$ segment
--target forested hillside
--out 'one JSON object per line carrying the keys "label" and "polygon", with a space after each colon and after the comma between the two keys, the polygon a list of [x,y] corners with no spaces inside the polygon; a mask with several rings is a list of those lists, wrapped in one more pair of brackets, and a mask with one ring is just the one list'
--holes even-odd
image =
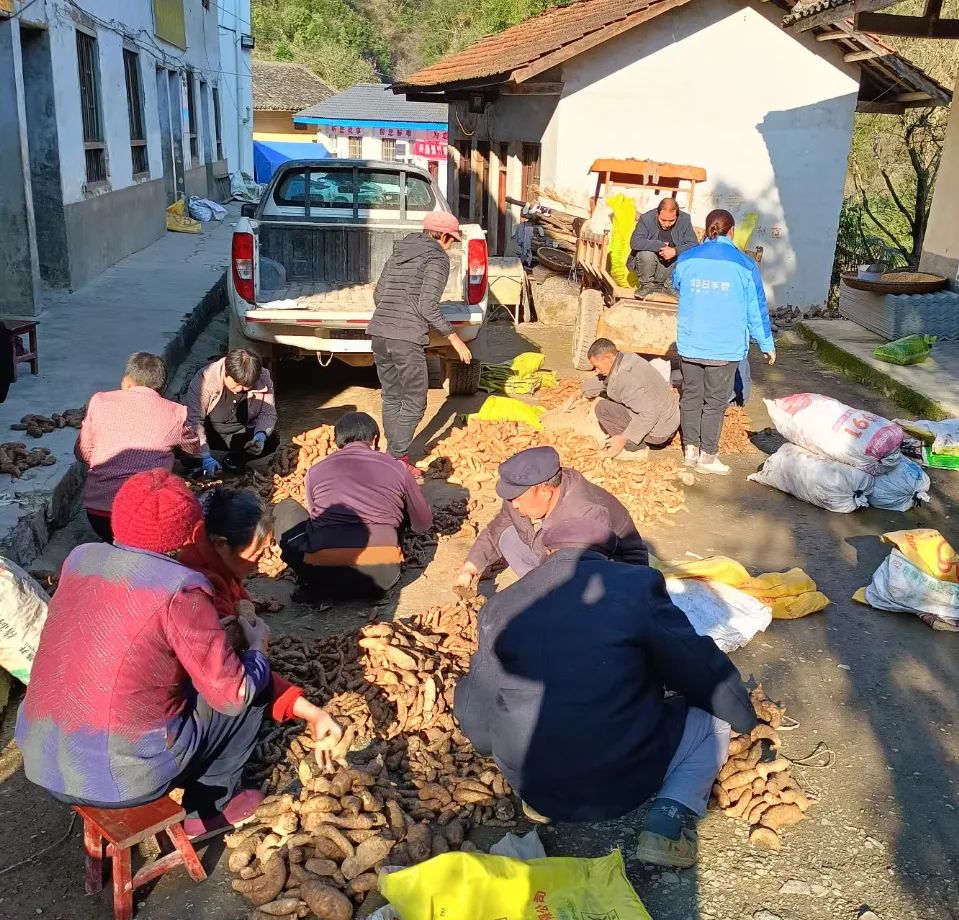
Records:
{"label": "forested hillside", "polygon": [[450,52],[461,49],[478,38],[517,23],[549,7],[564,4],[569,0],[386,0],[253,0],[252,5],[258,57],[302,62],[333,87],[344,88],[362,80],[398,79]]}

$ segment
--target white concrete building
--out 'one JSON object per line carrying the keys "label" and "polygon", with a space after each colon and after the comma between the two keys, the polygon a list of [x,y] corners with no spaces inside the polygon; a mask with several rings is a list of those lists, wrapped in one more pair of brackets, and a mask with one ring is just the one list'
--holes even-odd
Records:
{"label": "white concrete building", "polygon": [[394,94],[387,84],[359,83],[296,114],[293,119],[296,124],[317,131],[316,137],[333,155],[342,158],[357,158],[408,163],[428,170],[436,179],[443,190],[448,184],[447,170],[448,114],[446,104],[412,102]]}
{"label": "white concrete building", "polygon": [[[450,197],[462,218],[478,220],[487,227],[492,252],[506,252],[519,211],[505,197],[530,198],[539,186],[587,207],[596,185],[589,166],[599,158],[632,158],[698,166],[706,170],[708,180],[697,187],[692,218],[698,226],[711,208],[727,207],[737,219],[754,212],[759,219],[749,246],[764,246],[763,273],[771,305],[806,308],[823,302],[827,295],[855,110],[893,111],[923,99],[926,105],[947,104],[950,93],[871,36],[849,35],[843,43],[810,34],[795,37],[782,29],[783,13],[791,4],[745,0],[578,0],[476,44],[413,75],[396,89],[411,99],[445,101],[450,104]],[[637,203],[644,208],[654,206],[657,198],[647,195]]]}
{"label": "white concrete building", "polygon": [[252,138],[253,132],[253,98],[252,51],[254,44],[252,29],[250,0],[217,0],[221,71],[218,83],[223,150],[231,173],[241,171],[253,176]]}
{"label": "white concrete building", "polygon": [[39,286],[76,287],[125,256],[148,245],[165,232],[165,207],[178,198],[196,194],[212,198],[229,173],[223,147],[220,48],[216,3],[199,0],[12,0],[13,12],[0,13],[0,161],[5,164],[0,176],[0,263],[0,308],[6,315],[30,315],[39,310]]}

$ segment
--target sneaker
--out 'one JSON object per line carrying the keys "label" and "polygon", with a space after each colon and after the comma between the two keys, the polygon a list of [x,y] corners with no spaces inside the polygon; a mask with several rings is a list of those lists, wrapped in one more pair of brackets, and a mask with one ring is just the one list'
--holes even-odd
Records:
{"label": "sneaker", "polygon": [[638,860],[644,863],[657,866],[675,868],[689,868],[696,864],[698,853],[697,831],[691,827],[683,827],[679,839],[675,840],[644,830],[639,836],[635,855]]}
{"label": "sneaker", "polygon": [[684,457],[684,465],[687,467],[695,467],[699,463],[700,453],[700,448],[692,445],[685,446]]}
{"label": "sneaker", "polygon": [[718,457],[701,454],[699,461],[694,468],[697,472],[716,475],[728,475],[730,472],[730,467],[719,460]]}
{"label": "sneaker", "polygon": [[405,465],[411,474],[418,482],[424,479],[424,473],[414,465],[411,462],[408,455],[404,455],[395,458]]}
{"label": "sneaker", "polygon": [[521,803],[523,812],[527,819],[536,824],[547,825],[551,823],[551,819],[541,814],[534,809],[523,800]]}
{"label": "sneaker", "polygon": [[263,792],[253,789],[242,789],[227,804],[223,811],[206,818],[186,818],[183,823],[184,830],[190,840],[197,841],[223,833],[249,820],[266,797]]}

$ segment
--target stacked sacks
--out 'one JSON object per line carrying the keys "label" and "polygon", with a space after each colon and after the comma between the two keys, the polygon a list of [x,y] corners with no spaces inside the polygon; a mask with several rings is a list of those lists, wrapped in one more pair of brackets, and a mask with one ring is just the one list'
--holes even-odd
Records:
{"label": "stacked sacks", "polygon": [[904,434],[899,426],[883,418],[818,394],[802,393],[776,400],[765,400],[770,417],[780,434],[789,442],[767,460],[760,471],[747,478],[771,486],[820,507],[843,514],[868,505],[893,510],[905,511],[928,499],[929,480],[918,464],[903,458],[900,450]]}

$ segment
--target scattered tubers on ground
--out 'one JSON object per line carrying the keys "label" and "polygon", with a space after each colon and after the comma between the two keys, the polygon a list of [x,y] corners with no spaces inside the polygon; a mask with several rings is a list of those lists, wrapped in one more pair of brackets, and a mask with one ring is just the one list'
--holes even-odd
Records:
{"label": "scattered tubers on ground", "polygon": [[24,443],[18,442],[5,442],[0,445],[0,472],[16,479],[29,469],[38,466],[52,466],[56,461],[49,448],[38,448],[28,449]]}
{"label": "scattered tubers on ground", "polygon": [[[353,904],[360,904],[376,886],[377,871],[385,865],[412,865],[464,845],[467,830],[476,823],[509,828],[516,825],[512,791],[493,763],[474,752],[452,718],[453,690],[476,648],[476,621],[480,598],[432,608],[413,618],[369,625],[353,632],[320,640],[279,637],[269,648],[274,670],[305,688],[309,699],[331,712],[345,726],[342,740],[332,752],[317,752],[302,723],[265,724],[247,772],[247,780],[273,790],[285,790],[297,779],[300,792],[274,792],[259,806],[252,823],[227,836],[230,871],[240,876],[233,884],[257,909],[298,893],[296,916],[351,917]],[[278,859],[284,863],[286,893],[275,892]],[[332,899],[331,891],[338,896],[318,911],[319,898]]]}
{"label": "scattered tubers on ground", "polygon": [[752,827],[748,840],[752,845],[769,850],[780,850],[779,830],[801,822],[812,802],[790,775],[791,762],[779,755],[780,737],[776,730],[782,724],[785,709],[769,699],[760,684],[749,693],[760,724],[747,735],[737,735],[731,739],[728,758],[713,787],[712,800],[727,816],[744,820]]}

